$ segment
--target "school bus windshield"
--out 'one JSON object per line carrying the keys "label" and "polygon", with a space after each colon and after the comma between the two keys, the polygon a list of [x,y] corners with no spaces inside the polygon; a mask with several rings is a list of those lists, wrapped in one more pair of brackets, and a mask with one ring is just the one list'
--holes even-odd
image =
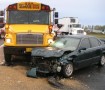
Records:
{"label": "school bus windshield", "polygon": [[21,11],[17,10],[19,11],[9,11],[8,22],[10,24],[49,24],[49,12],[45,11]]}

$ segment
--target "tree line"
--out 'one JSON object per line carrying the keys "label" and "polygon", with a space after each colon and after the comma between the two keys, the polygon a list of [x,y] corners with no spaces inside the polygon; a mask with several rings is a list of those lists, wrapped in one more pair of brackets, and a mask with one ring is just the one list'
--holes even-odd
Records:
{"label": "tree line", "polygon": [[87,30],[91,29],[92,30],[104,30],[105,29],[105,25],[87,25],[89,26],[85,26],[84,29]]}

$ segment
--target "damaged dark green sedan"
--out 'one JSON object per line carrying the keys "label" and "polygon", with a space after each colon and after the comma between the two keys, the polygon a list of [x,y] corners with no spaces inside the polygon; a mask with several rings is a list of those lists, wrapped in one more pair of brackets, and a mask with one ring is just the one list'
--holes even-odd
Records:
{"label": "damaged dark green sedan", "polygon": [[95,64],[102,66],[104,66],[105,62],[105,44],[100,40],[95,37],[91,36],[72,35],[67,35],[69,36],[61,36],[56,40],[48,47],[44,47],[34,48],[32,51],[32,62],[37,71],[37,72],[46,73],[61,73],[65,76],[63,77],[69,77],[73,74],[74,70],[76,70],[90,65]]}

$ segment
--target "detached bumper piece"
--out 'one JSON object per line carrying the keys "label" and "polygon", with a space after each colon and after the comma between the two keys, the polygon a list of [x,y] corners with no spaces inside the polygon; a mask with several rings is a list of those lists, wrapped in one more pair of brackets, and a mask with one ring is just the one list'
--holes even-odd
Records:
{"label": "detached bumper piece", "polygon": [[27,71],[26,76],[27,74],[27,77],[37,78],[37,74],[42,73],[44,74],[48,74],[50,72],[42,70],[41,70],[37,68],[31,68],[31,69]]}
{"label": "detached bumper piece", "polygon": [[27,71],[27,73],[26,73],[28,77],[37,78],[36,72],[36,68],[32,68],[31,70]]}

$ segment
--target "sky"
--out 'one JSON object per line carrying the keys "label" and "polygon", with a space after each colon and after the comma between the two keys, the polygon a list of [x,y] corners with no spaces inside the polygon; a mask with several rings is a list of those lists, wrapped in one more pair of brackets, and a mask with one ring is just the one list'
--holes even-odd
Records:
{"label": "sky", "polygon": [[59,18],[68,17],[78,17],[81,24],[84,25],[105,25],[105,0],[0,0],[0,9],[3,9],[7,7],[8,5],[9,4],[18,2],[27,1],[33,1],[43,3],[51,6],[51,8],[56,8],[56,11],[59,12]]}

